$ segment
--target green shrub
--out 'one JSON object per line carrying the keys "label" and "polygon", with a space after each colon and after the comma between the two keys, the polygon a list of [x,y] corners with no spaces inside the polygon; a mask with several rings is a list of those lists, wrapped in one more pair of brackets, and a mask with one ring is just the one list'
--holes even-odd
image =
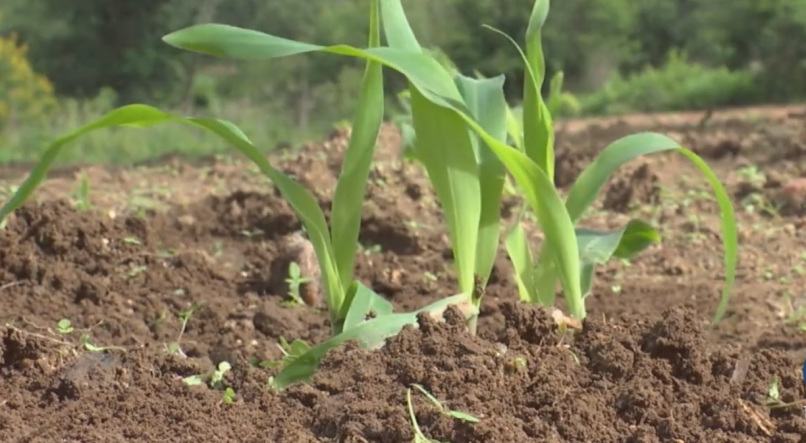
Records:
{"label": "green shrub", "polygon": [[52,85],[46,77],[35,72],[32,68],[28,58],[28,47],[17,42],[16,36],[12,35],[7,37],[0,37],[0,133],[7,125],[15,125],[19,120],[29,121],[37,119],[40,114],[51,109],[56,104]]}
{"label": "green shrub", "polygon": [[628,77],[615,76],[600,90],[581,99],[582,114],[607,115],[631,112],[655,112],[700,109],[746,104],[755,101],[755,75],[748,71],[731,71],[724,67],[712,68],[688,61],[686,54],[676,50],[670,52],[664,65],[658,69],[650,67],[635,75]]}

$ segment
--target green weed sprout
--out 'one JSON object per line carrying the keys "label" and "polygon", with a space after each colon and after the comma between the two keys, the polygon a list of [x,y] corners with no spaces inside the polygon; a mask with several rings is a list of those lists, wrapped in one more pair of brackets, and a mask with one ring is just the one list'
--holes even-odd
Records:
{"label": "green weed sprout", "polygon": [[311,278],[302,277],[299,265],[295,262],[290,262],[288,269],[288,277],[284,280],[289,286],[289,292],[288,294],[290,299],[287,303],[290,305],[303,305],[304,301],[300,293],[300,289],[301,285],[312,281]]}
{"label": "green weed sprout", "polygon": [[57,332],[62,335],[67,335],[71,334],[74,330],[72,323],[69,319],[63,318],[57,322]]}
{"label": "green weed sprout", "polygon": [[418,384],[414,384],[411,386],[419,391],[443,414],[449,417],[469,423],[478,423],[480,420],[476,417],[470,414],[464,412],[451,410],[447,408],[434,396],[422,386]]}
{"label": "green weed sprout", "polygon": [[205,374],[199,375],[192,375],[184,378],[183,381],[187,386],[193,386],[207,383],[212,389],[224,389],[223,383],[225,374],[231,370],[231,365],[227,361],[223,361],[218,364],[216,369]]}
{"label": "green weed sprout", "polygon": [[73,200],[75,200],[76,204],[76,208],[81,211],[89,211],[93,209],[93,205],[91,204],[89,196],[90,190],[89,178],[87,174],[82,174],[81,181],[79,187],[72,195]]}
{"label": "green weed sprout", "polygon": [[184,311],[180,312],[177,316],[180,321],[180,330],[178,334],[177,339],[173,342],[166,344],[166,350],[170,353],[185,358],[187,357],[181,347],[181,340],[187,328],[187,325],[193,315],[200,306],[199,304],[193,304],[190,308]]}
{"label": "green weed sprout", "polygon": [[[547,305],[553,304],[556,283],[559,279],[570,315],[580,320],[585,317],[584,299],[590,289],[594,266],[610,257],[629,258],[660,238],[646,222],[634,221],[615,233],[576,229],[577,222],[615,169],[640,155],[666,151],[678,151],[698,165],[713,186],[721,210],[726,269],[724,291],[715,319],[722,318],[735,276],[737,241],[733,209],[725,190],[703,160],[664,135],[649,133],[634,134],[613,143],[582,173],[565,201],[554,187],[554,138],[552,116],[540,93],[546,71],[540,34],[549,11],[549,0],[535,0],[527,29],[525,53],[513,42],[522,55],[527,72],[522,103],[523,148],[507,146],[507,105],[503,92],[504,75],[480,80],[449,71],[419,45],[399,0],[371,0],[369,46],[363,49],[342,44],[325,46],[294,41],[256,31],[220,24],[200,24],[169,34],[162,39],[176,48],[223,58],[246,60],[264,60],[315,52],[359,58],[367,62],[351,138],[335,192],[330,227],[316,201],[301,185],[273,168],[243,132],[230,122],[216,119],[184,118],[144,105],[125,106],[61,138],[50,146],[13,198],[0,211],[0,222],[31,195],[64,145],[89,132],[113,126],[145,127],[167,122],[178,122],[205,129],[221,137],[249,158],[272,181],[299,216],[315,250],[323,276],[327,303],[334,335],[283,366],[271,383],[277,390],[311,378],[325,353],[350,339],[367,349],[376,349],[405,326],[415,324],[419,313],[439,317],[448,305],[458,305],[468,319],[469,329],[474,332],[481,300],[494,263],[500,237],[500,203],[507,174],[511,175],[538,221],[546,239],[535,262],[520,225],[506,237],[507,249],[515,264],[521,297]],[[413,128],[416,134],[415,155],[425,168],[443,210],[451,243],[459,293],[411,313],[394,313],[390,303],[352,278],[361,210],[373,150],[383,116],[382,66],[399,72],[408,79]],[[388,46],[379,46],[381,22]]]}
{"label": "green weed sprout", "polygon": [[418,424],[414,410],[411,393],[413,388],[419,391],[443,414],[449,417],[468,423],[478,423],[479,419],[469,414],[463,412],[455,411],[445,408],[439,400],[430,393],[422,386],[414,383],[406,392],[406,397],[407,407],[414,435],[413,443],[443,443],[436,440],[428,438],[422,431]]}

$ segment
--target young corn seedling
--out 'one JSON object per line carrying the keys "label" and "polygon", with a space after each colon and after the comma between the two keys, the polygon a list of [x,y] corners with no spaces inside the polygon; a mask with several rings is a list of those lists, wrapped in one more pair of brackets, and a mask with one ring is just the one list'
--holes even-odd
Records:
{"label": "young corn seedling", "polygon": [[521,300],[553,307],[558,279],[562,285],[565,300],[571,315],[580,320],[586,317],[584,298],[591,292],[595,265],[603,263],[613,257],[629,259],[661,239],[656,230],[646,222],[632,219],[623,229],[613,232],[604,232],[575,227],[577,223],[591,205],[610,176],[622,165],[642,155],[668,151],[679,152],[693,162],[707,178],[714,191],[721,212],[726,271],[722,297],[713,320],[718,322],[724,314],[735,277],[737,254],[737,239],[734,211],[728,195],[714,173],[700,157],[662,134],[640,133],[625,137],[611,144],[580,174],[564,203],[554,188],[554,136],[552,118],[549,107],[540,94],[545,74],[545,64],[541,40],[541,32],[549,11],[549,0],[536,0],[527,29],[525,53],[513,42],[525,62],[527,73],[524,86],[522,125],[524,134],[522,146],[516,151],[490,146],[504,162],[524,193],[527,201],[536,214],[546,239],[535,261],[521,223],[517,223],[506,239],[506,247],[514,266]]}
{"label": "young corn seedling", "polygon": [[[333,200],[330,227],[316,200],[305,188],[273,167],[261,152],[240,129],[228,121],[208,118],[185,118],[145,105],[138,104],[122,107],[56,140],[45,152],[39,162],[13,196],[0,210],[0,227],[7,215],[25,203],[45,177],[49,169],[61,150],[76,139],[96,130],[118,126],[140,128],[171,122],[177,122],[212,132],[231,144],[255,164],[264,175],[276,186],[298,215],[315,249],[322,273],[326,301],[334,334],[342,333],[351,305],[358,291],[364,299],[358,305],[366,308],[376,305],[390,306],[383,298],[353,281],[353,272],[363,199],[375,144],[383,120],[384,104],[382,76],[382,61],[368,57],[352,132]],[[320,48],[242,29],[220,25],[203,25],[166,36],[164,40],[173,46],[222,57],[241,59],[273,59],[312,51]],[[377,2],[373,2],[370,17],[369,51],[377,50],[380,38],[380,25]],[[346,47],[334,47],[332,51],[344,51]],[[247,40],[239,42],[240,36],[247,36]]]}
{"label": "young corn seedling", "polygon": [[[316,199],[301,185],[273,167],[261,152],[240,129],[230,122],[218,119],[183,117],[145,105],[137,104],[122,107],[58,139],[48,147],[39,162],[13,196],[0,210],[0,226],[4,223],[6,216],[26,202],[42,181],[61,150],[78,138],[97,130],[113,127],[143,128],[171,122],[184,124],[211,132],[232,145],[252,162],[280,192],[297,214],[314,248],[321,272],[325,298],[334,337],[310,349],[278,373],[276,387],[307,379],[312,375],[325,352],[351,338],[366,348],[380,347],[386,338],[397,334],[405,325],[416,324],[418,313],[425,312],[440,314],[450,304],[463,305],[467,297],[464,293],[441,300],[416,312],[393,315],[391,303],[353,279],[362,205],[375,145],[383,118],[384,105],[382,65],[400,70],[403,66],[406,74],[422,77],[423,88],[434,82],[432,72],[438,73],[436,87],[447,81],[458,99],[455,87],[443,69],[426,55],[379,46],[381,4],[399,8],[399,3],[375,0],[370,2],[369,43],[365,50],[343,45],[321,46],[293,41],[250,30],[225,25],[209,24],[190,27],[165,36],[162,40],[177,48],[224,58],[247,60],[267,60],[318,51],[366,59],[366,66],[350,141],[344,157],[342,170],[336,186],[329,226]],[[466,293],[472,289],[472,275],[464,278]]]}
{"label": "young corn seedling", "polygon": [[[620,234],[575,231],[575,223],[614,169],[640,154],[678,149],[706,171],[717,193],[722,211],[727,266],[724,302],[733,281],[736,256],[736,237],[732,208],[724,190],[700,158],[659,134],[638,134],[613,143],[579,179],[565,202],[553,185],[554,161],[552,121],[540,91],[545,70],[539,33],[548,14],[548,0],[536,0],[530,20],[524,57],[527,73],[523,103],[523,145],[521,150],[507,145],[507,106],[503,92],[504,75],[481,80],[450,72],[420,47],[407,19],[400,0],[375,0],[370,2],[370,44],[364,49],[343,45],[324,46],[294,41],[256,31],[218,24],[197,25],[167,35],[164,40],[174,47],[217,57],[246,60],[269,59],[314,52],[361,58],[368,61],[352,135],[334,198],[330,229],[315,199],[301,185],[275,170],[237,127],[223,120],[179,117],[142,104],[124,107],[54,142],[9,203],[0,210],[0,220],[23,203],[39,184],[62,146],[90,131],[111,126],[143,127],[171,121],[197,126],[217,134],[247,156],[271,180],[296,211],[315,248],[322,272],[334,337],[311,348],[282,368],[271,384],[278,389],[311,378],[325,352],[351,339],[367,349],[377,348],[407,325],[416,324],[418,314],[426,313],[439,319],[448,305],[458,305],[467,316],[469,329],[475,332],[478,309],[495,259],[500,235],[500,204],[506,173],[511,174],[544,231],[546,240],[535,268],[523,259],[517,265],[521,291],[547,297],[542,288],[554,287],[559,278],[570,313],[578,319],[584,318],[583,290],[593,273],[586,268],[591,256],[596,263],[608,255],[628,256],[655,239],[649,226],[633,222]],[[416,134],[415,157],[424,165],[445,215],[460,293],[411,313],[392,313],[392,304],[352,279],[362,200],[372,154],[383,114],[382,65],[403,74],[408,80],[413,127]],[[381,18],[388,46],[379,47]],[[519,254],[511,254],[520,259],[529,250],[524,240]],[[536,278],[529,278],[523,273],[532,272]]]}

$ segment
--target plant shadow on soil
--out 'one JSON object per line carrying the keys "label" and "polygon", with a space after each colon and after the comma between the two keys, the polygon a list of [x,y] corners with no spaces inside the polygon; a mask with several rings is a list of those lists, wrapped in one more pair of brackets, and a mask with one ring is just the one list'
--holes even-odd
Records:
{"label": "plant shadow on soil", "polygon": [[[625,168],[611,181],[586,225],[601,228],[621,226],[632,214],[658,222],[665,241],[630,263],[611,263],[599,269],[584,332],[562,335],[544,310],[520,304],[503,249],[487,291],[477,338],[467,335],[451,310],[442,324],[423,317],[418,328],[408,327],[379,351],[369,353],[349,344],[330,352],[310,385],[296,385],[279,394],[266,388],[272,370],[254,367],[253,362],[280,358],[279,337],[319,343],[330,333],[325,314],[311,307],[285,307],[284,268],[290,260],[281,240],[301,227],[287,204],[244,163],[232,162],[192,167],[175,161],[165,167],[113,172],[89,167],[96,211],[76,211],[66,194],[77,179],[53,178],[37,193],[43,201],[26,204],[10,218],[7,230],[0,232],[0,325],[0,428],[1,442],[177,442],[205,440],[227,442],[402,442],[414,439],[406,403],[406,389],[416,382],[449,407],[480,418],[475,425],[446,416],[415,391],[413,407],[419,426],[429,438],[454,442],[806,442],[806,418],[801,407],[766,409],[771,380],[777,379],[781,402],[802,402],[806,394],[799,367],[806,349],[806,335],[797,328],[804,276],[797,270],[806,251],[802,214],[793,207],[768,216],[742,198],[752,194],[777,203],[790,180],[806,175],[804,117],[793,113],[766,122],[732,119],[700,125],[691,122],[590,124],[558,136],[558,184],[566,188],[602,146],[636,130],[665,131],[709,160],[736,197],[742,255],[734,298],[723,324],[708,329],[723,278],[718,213],[714,203],[698,197],[704,185],[682,159],[671,156],[652,157]],[[393,129],[385,127],[367,193],[356,276],[389,298],[401,310],[412,310],[455,291],[450,268],[450,250],[433,194],[419,168],[397,161],[399,138]],[[326,209],[348,133],[337,130],[330,138],[273,161],[315,192]],[[126,209],[127,196],[144,183],[173,189],[164,199],[167,209],[139,216]],[[222,382],[237,393],[233,404],[224,403],[222,390],[183,384],[184,377],[207,373],[224,360],[233,366]],[[181,331],[177,314],[199,303],[179,343],[186,358],[166,351]],[[760,181],[735,172],[753,164],[766,174]],[[93,353],[80,344],[84,334],[92,345],[111,348]],[[71,319],[73,331],[56,330],[59,319]],[[508,201],[501,212],[507,217],[516,202]],[[541,234],[530,231],[536,245]]]}

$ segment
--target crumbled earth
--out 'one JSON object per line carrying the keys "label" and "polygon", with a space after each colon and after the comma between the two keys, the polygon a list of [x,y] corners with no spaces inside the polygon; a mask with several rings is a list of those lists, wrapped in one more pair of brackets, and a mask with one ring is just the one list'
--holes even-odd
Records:
{"label": "crumbled earth", "polygon": [[[302,227],[290,208],[252,165],[223,157],[193,164],[170,158],[158,165],[115,170],[96,166],[56,170],[31,201],[12,215],[0,243],[0,441],[182,442],[199,440],[229,442],[412,442],[414,433],[407,405],[407,389],[419,384],[449,408],[480,419],[471,424],[439,411],[418,389],[411,390],[413,415],[426,438],[455,442],[806,442],[805,389],[800,367],[806,354],[806,244],[801,180],[806,176],[806,113],[789,109],[742,115],[715,113],[713,120],[661,116],[564,124],[557,138],[557,182],[565,191],[602,148],[623,135],[648,130],[667,133],[710,163],[732,197],[739,222],[740,256],[736,287],[724,321],[710,328],[724,276],[719,213],[707,183],[685,157],[666,153],[637,161],[615,174],[582,224],[599,229],[615,228],[636,217],[656,223],[664,241],[630,262],[615,261],[598,268],[594,291],[587,301],[589,316],[581,332],[560,331],[544,310],[520,304],[503,247],[489,283],[476,338],[467,334],[451,310],[442,324],[425,317],[373,353],[350,343],[329,353],[312,383],[274,392],[266,384],[276,370],[255,365],[282,357],[277,341],[299,339],[318,344],[331,333],[326,314],[315,306],[289,305],[286,265],[299,258],[286,241]],[[406,312],[455,292],[449,244],[436,199],[420,166],[400,161],[398,132],[389,126],[383,130],[367,190],[356,276]],[[311,189],[327,214],[349,131],[340,128],[326,141],[271,155],[273,163]],[[210,373],[224,360],[233,366],[218,387],[188,386],[182,379]],[[90,210],[79,210],[73,191],[85,175],[91,181]],[[19,166],[0,171],[2,198],[21,178]],[[501,214],[510,218],[519,202],[508,196]],[[543,238],[528,219],[527,228],[537,248]],[[769,407],[770,387],[779,391],[779,407]],[[235,401],[226,404],[223,387],[233,388]],[[179,314],[193,310],[183,330]]]}

